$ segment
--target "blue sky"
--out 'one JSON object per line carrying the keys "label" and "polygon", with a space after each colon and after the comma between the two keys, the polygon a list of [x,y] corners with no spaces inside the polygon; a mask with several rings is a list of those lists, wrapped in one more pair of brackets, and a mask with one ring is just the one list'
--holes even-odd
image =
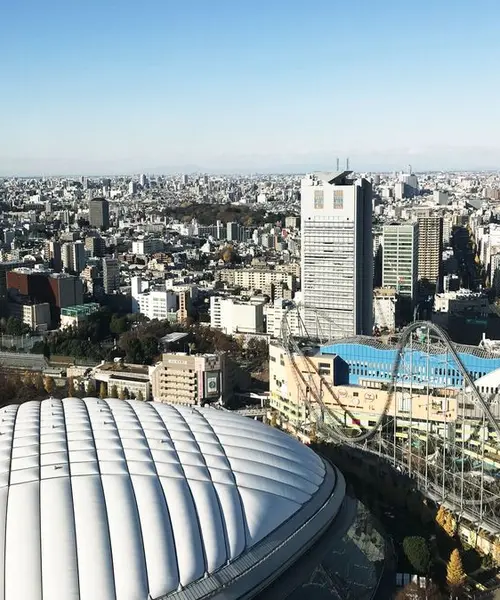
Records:
{"label": "blue sky", "polygon": [[500,164],[500,35],[500,2],[496,0],[312,0],[14,0],[0,0],[0,173],[108,173],[196,169],[212,171],[323,168],[333,164],[336,156],[350,156],[352,167],[361,170],[402,168],[410,162],[415,169],[466,168],[497,168]]}

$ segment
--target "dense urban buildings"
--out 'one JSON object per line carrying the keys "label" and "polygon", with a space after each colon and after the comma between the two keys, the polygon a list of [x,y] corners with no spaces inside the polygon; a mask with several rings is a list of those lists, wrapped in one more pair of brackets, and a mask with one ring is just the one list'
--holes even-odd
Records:
{"label": "dense urban buildings", "polygon": [[[499,338],[500,238],[496,221],[500,216],[492,190],[500,189],[500,179],[495,174],[417,173],[408,168],[404,173],[315,173],[308,175],[207,176],[193,173],[187,178],[148,174],[129,177],[0,181],[0,197],[9,208],[0,223],[0,290],[3,273],[2,345],[32,354],[2,353],[1,361],[25,372],[26,365],[55,380],[55,397],[63,397],[66,388],[79,397],[98,395],[120,403],[133,399],[196,409],[206,404],[219,413],[235,410],[270,423],[307,443],[342,442],[334,446],[362,453],[361,464],[381,460],[411,474],[419,490],[434,502],[447,504],[463,540],[493,555],[500,520],[495,501],[500,433],[497,428]],[[87,201],[104,197],[109,204],[109,228],[92,225]],[[64,301],[41,291],[58,280],[82,289]],[[473,524],[481,523],[476,542]]]}

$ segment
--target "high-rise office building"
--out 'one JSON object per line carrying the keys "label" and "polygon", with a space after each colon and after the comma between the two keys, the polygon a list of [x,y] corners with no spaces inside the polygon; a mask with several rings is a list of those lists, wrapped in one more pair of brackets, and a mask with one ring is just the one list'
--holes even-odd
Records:
{"label": "high-rise office building", "polygon": [[408,225],[392,225],[384,226],[383,231],[382,276],[382,287],[387,288],[393,288],[401,296],[409,297],[414,300],[416,293],[418,277],[418,227],[415,223]]}
{"label": "high-rise office building", "polygon": [[[339,337],[372,333],[373,254],[372,245],[372,186],[366,179],[354,180],[349,178],[351,171],[335,173],[318,172],[308,175],[301,181],[302,291],[305,308],[305,324],[310,335],[321,337]],[[311,308],[321,311],[319,318]]]}
{"label": "high-rise office building", "polygon": [[102,257],[105,253],[105,243],[104,239],[96,235],[92,235],[94,236],[89,236],[85,238],[85,249],[89,252],[91,257]]}
{"label": "high-rise office building", "polygon": [[107,257],[102,259],[103,271],[103,286],[106,294],[110,294],[119,289],[120,281],[119,261],[114,258],[109,258]]}
{"label": "high-rise office building", "polygon": [[418,280],[427,280],[439,289],[440,287],[442,272],[442,253],[443,231],[443,217],[435,216],[433,217],[422,217],[418,219],[419,236],[418,249]]}
{"label": "high-rise office building", "polygon": [[69,242],[62,245],[61,252],[62,264],[67,271],[78,274],[85,268],[87,262],[85,248],[83,242],[76,241],[78,242]]}
{"label": "high-rise office building", "polygon": [[107,229],[109,226],[109,203],[106,199],[98,198],[90,200],[89,205],[89,213],[90,225],[97,228],[102,229]]}
{"label": "high-rise office building", "polygon": [[62,271],[62,266],[61,243],[57,241],[52,240],[48,240],[45,244],[45,258],[51,268],[58,272]]}
{"label": "high-rise office building", "polygon": [[137,183],[134,181],[130,181],[128,185],[128,194],[132,196],[132,195],[136,194],[137,190]]}

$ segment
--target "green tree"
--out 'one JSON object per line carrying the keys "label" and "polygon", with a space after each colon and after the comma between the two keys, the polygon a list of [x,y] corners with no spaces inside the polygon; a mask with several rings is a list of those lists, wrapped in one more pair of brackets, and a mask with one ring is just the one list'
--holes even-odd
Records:
{"label": "green tree", "polygon": [[128,399],[126,397],[125,388],[121,388],[120,391],[119,396],[118,396],[120,400],[124,400]]}
{"label": "green tree", "polygon": [[68,397],[72,397],[71,398],[75,397],[76,393],[74,381],[72,377],[69,377],[67,381],[67,391]]}
{"label": "green tree", "polygon": [[55,393],[56,387],[55,382],[53,378],[49,376],[46,376],[44,380],[44,386],[45,390],[49,395],[53,395],[54,391]]}
{"label": "green tree", "polygon": [[454,549],[451,554],[447,567],[446,580],[449,587],[455,593],[462,588],[466,580],[466,575],[464,571],[460,554],[458,549]]}
{"label": "green tree", "polygon": [[142,391],[139,390],[139,391],[136,398],[139,401],[144,401],[144,396],[142,392]]}
{"label": "green tree", "polygon": [[430,562],[430,552],[425,539],[419,536],[409,536],[404,538],[403,543],[403,549],[406,557],[412,566],[418,574],[426,574],[428,570]]}
{"label": "green tree", "polygon": [[119,317],[118,315],[114,314],[111,319],[110,324],[110,330],[112,334],[119,335],[129,330],[130,326],[129,319],[125,316]]}
{"label": "green tree", "polygon": [[87,395],[91,397],[96,395],[97,390],[96,387],[95,381],[91,379],[89,382],[88,382],[86,391]]}
{"label": "green tree", "polygon": [[118,390],[116,385],[115,384],[111,387],[110,396],[112,398],[118,398]]}
{"label": "green tree", "polygon": [[107,390],[107,386],[105,382],[103,381],[102,383],[101,381],[99,395],[100,399],[104,399],[107,398],[108,395]]}
{"label": "green tree", "polygon": [[6,324],[6,331],[7,335],[18,336],[24,335],[30,332],[30,328],[25,324],[21,321],[13,317],[8,317]]}

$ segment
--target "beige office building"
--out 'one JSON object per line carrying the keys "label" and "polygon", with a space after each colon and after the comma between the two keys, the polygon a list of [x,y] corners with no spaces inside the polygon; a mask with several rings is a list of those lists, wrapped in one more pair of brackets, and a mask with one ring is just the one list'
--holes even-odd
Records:
{"label": "beige office building", "polygon": [[164,353],[160,363],[151,368],[151,377],[153,400],[172,404],[199,405],[213,402],[225,397],[228,389],[226,378],[227,377],[225,356],[216,354],[189,355],[185,353]]}
{"label": "beige office building", "polygon": [[[389,400],[386,414],[391,415],[396,411],[401,436],[405,436],[405,417],[408,427],[426,432],[427,420],[436,423],[432,430],[443,435],[447,423],[456,421],[458,402],[456,392],[448,389],[440,395],[437,390],[428,408],[428,395],[418,395],[417,391],[413,389],[413,403],[409,401],[408,393],[398,390],[389,398],[387,388],[382,383],[366,380],[360,385],[346,385],[345,363],[337,355],[326,355],[312,354],[305,357],[296,355],[294,359],[297,368],[294,369],[285,350],[277,343],[271,342],[269,350],[270,354],[270,408],[276,412],[279,426],[294,433],[304,434],[310,431],[313,424],[318,420],[320,408],[318,403],[314,401],[314,394],[320,393],[324,404],[342,423],[345,428],[373,428]],[[469,435],[473,427],[472,421],[462,424],[463,431]],[[325,413],[324,417],[327,422],[330,416]]]}
{"label": "beige office building", "polygon": [[223,269],[216,272],[216,280],[225,282],[229,285],[238,286],[245,289],[254,290],[261,290],[273,284],[284,283],[293,293],[296,289],[296,275],[282,270],[260,269]]}
{"label": "beige office building", "polygon": [[421,280],[425,279],[439,287],[441,278],[442,255],[443,235],[443,218],[436,216],[432,217],[422,217],[418,219],[418,279]]}

